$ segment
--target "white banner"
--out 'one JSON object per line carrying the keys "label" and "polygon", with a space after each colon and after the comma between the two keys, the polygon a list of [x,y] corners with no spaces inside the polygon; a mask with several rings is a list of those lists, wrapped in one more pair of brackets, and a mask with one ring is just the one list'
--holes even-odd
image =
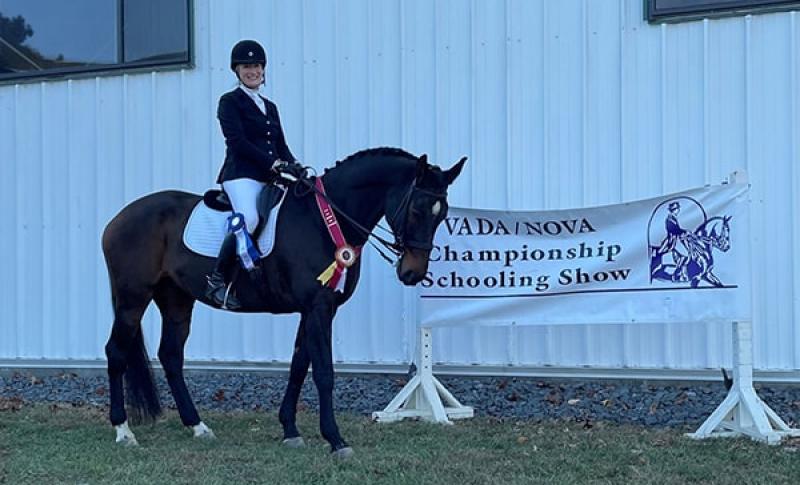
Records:
{"label": "white banner", "polygon": [[750,306],[747,184],[726,184],[696,189],[652,199],[616,205],[556,211],[516,212],[452,208],[436,233],[428,275],[419,286],[421,325],[501,325],[731,321],[750,318]]}

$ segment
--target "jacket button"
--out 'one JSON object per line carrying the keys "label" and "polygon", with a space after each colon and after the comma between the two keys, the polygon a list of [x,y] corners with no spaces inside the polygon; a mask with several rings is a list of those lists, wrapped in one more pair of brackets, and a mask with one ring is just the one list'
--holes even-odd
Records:
{"label": "jacket button", "polygon": [[271,155],[273,154],[273,151],[269,151],[268,154]]}
{"label": "jacket button", "polygon": [[268,131],[266,134],[269,136],[270,134],[271,136],[271,132]]}
{"label": "jacket button", "polygon": [[268,125],[272,123],[268,120],[267,121],[266,123],[268,124]]}

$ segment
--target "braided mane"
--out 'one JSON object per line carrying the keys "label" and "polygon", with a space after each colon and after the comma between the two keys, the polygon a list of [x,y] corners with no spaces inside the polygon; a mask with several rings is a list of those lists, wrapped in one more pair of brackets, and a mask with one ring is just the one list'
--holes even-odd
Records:
{"label": "braided mane", "polygon": [[361,158],[367,156],[378,156],[382,155],[391,156],[397,156],[415,160],[417,160],[417,157],[402,149],[393,147],[377,147],[362,150],[350,155],[340,162],[338,163],[344,163],[354,159]]}
{"label": "braided mane", "polygon": [[[358,151],[348,156],[342,160],[336,162],[334,168],[351,161],[358,160],[372,156],[394,156],[415,161],[419,158],[402,149],[394,147],[376,147]],[[325,172],[331,169],[326,167]]]}

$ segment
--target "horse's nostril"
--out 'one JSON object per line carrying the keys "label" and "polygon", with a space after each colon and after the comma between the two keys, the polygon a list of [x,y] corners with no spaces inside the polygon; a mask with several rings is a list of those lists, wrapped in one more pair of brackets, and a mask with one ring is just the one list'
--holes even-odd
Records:
{"label": "horse's nostril", "polygon": [[410,285],[415,283],[415,275],[413,271],[409,270],[403,272],[400,278],[403,283],[407,285]]}

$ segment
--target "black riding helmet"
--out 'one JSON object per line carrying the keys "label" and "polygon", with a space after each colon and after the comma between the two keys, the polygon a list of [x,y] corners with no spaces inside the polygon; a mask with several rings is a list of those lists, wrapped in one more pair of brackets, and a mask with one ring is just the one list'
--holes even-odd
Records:
{"label": "black riding helmet", "polygon": [[264,68],[266,64],[266,54],[264,49],[257,41],[251,40],[242,40],[235,44],[231,52],[231,57],[230,66],[232,71],[236,72],[236,66],[240,64],[261,64]]}

